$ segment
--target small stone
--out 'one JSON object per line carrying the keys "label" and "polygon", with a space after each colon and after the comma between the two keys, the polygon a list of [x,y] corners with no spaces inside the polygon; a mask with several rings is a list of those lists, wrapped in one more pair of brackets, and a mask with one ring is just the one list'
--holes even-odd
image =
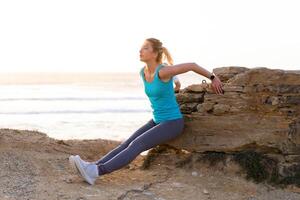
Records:
{"label": "small stone", "polygon": [[86,200],[86,198],[81,196],[82,197],[79,197],[75,200]]}
{"label": "small stone", "polygon": [[64,178],[63,181],[67,183],[73,183],[73,182],[72,178]]}
{"label": "small stone", "polygon": [[164,198],[160,197],[155,197],[155,200],[166,200]]}
{"label": "small stone", "polygon": [[198,172],[194,171],[193,173],[192,171],[192,176],[198,176]]}
{"label": "small stone", "polygon": [[183,187],[183,185],[181,183],[177,182],[173,182],[172,185],[176,187]]}
{"label": "small stone", "polygon": [[146,191],[145,191],[142,193],[148,196],[149,196],[153,195],[153,193]]}
{"label": "small stone", "polygon": [[208,195],[209,193],[205,188],[203,191],[204,194]]}

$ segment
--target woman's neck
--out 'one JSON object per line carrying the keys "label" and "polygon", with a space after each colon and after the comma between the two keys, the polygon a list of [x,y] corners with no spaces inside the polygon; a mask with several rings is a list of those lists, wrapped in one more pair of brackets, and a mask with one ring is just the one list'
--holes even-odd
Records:
{"label": "woman's neck", "polygon": [[152,61],[146,63],[146,68],[150,74],[153,74],[156,68],[160,63],[158,63],[155,61],[150,62]]}

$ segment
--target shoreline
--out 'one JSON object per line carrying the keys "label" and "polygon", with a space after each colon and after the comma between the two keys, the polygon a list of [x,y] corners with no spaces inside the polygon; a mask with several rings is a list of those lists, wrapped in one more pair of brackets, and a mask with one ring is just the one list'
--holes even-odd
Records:
{"label": "shoreline", "polygon": [[23,85],[32,84],[72,84],[76,83],[83,84],[89,84],[93,83],[96,84],[102,82],[112,82],[118,80],[130,81],[136,77],[138,77],[138,73],[100,73],[101,72],[93,73],[89,72],[79,73],[81,72],[75,73],[67,73],[57,72],[45,73],[32,72],[28,73],[0,73],[0,85],[20,85],[25,84]]}

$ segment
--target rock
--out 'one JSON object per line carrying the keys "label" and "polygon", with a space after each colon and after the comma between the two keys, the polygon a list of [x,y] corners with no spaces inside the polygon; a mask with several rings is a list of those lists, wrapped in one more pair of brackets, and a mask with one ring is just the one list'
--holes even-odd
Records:
{"label": "rock", "polygon": [[242,86],[233,86],[225,85],[223,88],[224,92],[227,92],[225,93],[230,92],[238,92],[243,93],[244,91],[244,87]]}
{"label": "rock", "polygon": [[86,198],[81,196],[82,197],[79,197],[75,200],[86,200]]}
{"label": "rock", "polygon": [[197,111],[201,113],[208,112],[212,111],[214,107],[214,103],[201,103],[203,104],[198,104],[196,108],[197,108]]}
{"label": "rock", "polygon": [[[300,80],[299,79],[300,74],[282,70],[273,70],[265,68],[255,68],[246,71],[243,73],[238,74],[231,79],[228,83],[228,85],[233,86],[231,85],[240,86],[249,86],[253,88],[255,88],[259,86],[263,86],[263,88],[267,88],[271,89],[270,92],[279,92],[283,93],[294,92],[299,92],[300,88],[299,87]],[[297,87],[292,87],[295,86]]]}
{"label": "rock", "polygon": [[197,110],[197,107],[198,103],[185,103],[181,105],[180,106],[181,112],[184,113],[189,113],[193,112]]}
{"label": "rock", "polygon": [[203,189],[203,193],[207,195],[210,193],[205,189]]}
{"label": "rock", "polygon": [[249,70],[248,68],[242,67],[224,67],[220,68],[217,68],[212,71],[219,77],[222,82],[226,82],[230,79],[234,77],[235,75],[240,74]]}
{"label": "rock", "polygon": [[230,109],[230,105],[221,104],[217,104],[213,106],[213,112],[216,116],[217,115],[223,114],[229,111]]}
{"label": "rock", "polygon": [[200,94],[194,93],[178,93],[176,97],[178,102],[181,103],[190,103],[194,102],[201,103],[203,102],[203,99],[204,93],[198,93]]}
{"label": "rock", "polygon": [[198,172],[194,171],[193,173],[192,171],[192,176],[198,176]]}
{"label": "rock", "polygon": [[160,197],[155,197],[155,200],[166,200],[164,198]]}
{"label": "rock", "polygon": [[[213,151],[229,153],[247,150],[253,150],[268,154],[286,157],[282,160],[280,164],[284,169],[291,164],[296,165],[300,165],[299,159],[300,155],[300,73],[296,73],[292,71],[277,70],[273,70],[265,68],[257,68],[253,69],[229,67],[215,69],[214,72],[224,81],[228,80],[224,85],[225,94],[221,95],[217,95],[209,92],[195,93],[196,92],[202,92],[202,86],[193,85],[183,90],[179,103],[184,115],[185,123],[185,127],[181,136],[170,142],[168,144],[176,148],[183,149],[192,152],[200,152]],[[199,96],[190,96],[192,95],[199,94]],[[293,167],[289,170],[286,171],[293,171]],[[289,165],[284,164],[288,161]]]}
{"label": "rock", "polygon": [[198,93],[207,91],[208,86],[207,82],[206,84],[204,83],[202,84],[193,84],[185,88],[186,92],[191,92]]}
{"label": "rock", "polygon": [[155,200],[167,200],[165,198],[159,197],[155,197]]}
{"label": "rock", "polygon": [[173,182],[172,185],[172,186],[177,187],[179,188],[184,187],[182,183],[177,182]]}
{"label": "rock", "polygon": [[144,194],[148,196],[152,196],[154,194],[151,192],[147,191],[143,191],[143,195]]}
{"label": "rock", "polygon": [[[211,115],[192,114],[190,117],[186,117],[185,128],[181,137],[172,142],[171,145],[191,151],[201,152],[210,151],[232,152],[245,150],[252,146],[252,147],[265,152],[280,152],[288,154],[296,153],[299,149],[299,146],[295,150],[296,145],[291,146],[287,143],[294,143],[289,140],[287,135],[290,128],[290,121],[279,115],[277,116],[264,116],[253,113],[241,113],[230,115],[231,114],[217,116],[213,114]],[[274,124],[278,124],[275,127]]]}
{"label": "rock", "polygon": [[300,195],[300,187],[299,187],[292,185],[290,186],[288,186],[287,190],[288,190],[294,193],[299,193]]}

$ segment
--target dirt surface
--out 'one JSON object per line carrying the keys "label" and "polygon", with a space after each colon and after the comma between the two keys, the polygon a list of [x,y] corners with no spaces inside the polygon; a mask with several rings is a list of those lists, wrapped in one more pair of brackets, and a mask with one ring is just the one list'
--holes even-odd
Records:
{"label": "dirt surface", "polygon": [[179,168],[178,163],[183,162],[188,156],[187,152],[179,154],[171,151],[163,152],[152,161],[148,169],[141,168],[145,157],[140,155],[134,161],[124,168],[98,178],[95,185],[90,186],[69,166],[68,157],[77,153],[83,158],[90,161],[98,159],[110,150],[117,146],[118,142],[103,140],[54,140],[41,133],[36,132],[5,129],[0,129],[0,200],[60,200],[64,199],[85,200],[105,200],[114,199],[133,200],[180,200],[184,199],[195,200],[203,199],[226,200],[299,200],[300,196],[300,188],[293,186],[284,189],[276,188],[266,184],[257,184],[246,180],[238,167],[232,163],[225,168],[221,166],[212,167],[204,163],[191,161]]}

